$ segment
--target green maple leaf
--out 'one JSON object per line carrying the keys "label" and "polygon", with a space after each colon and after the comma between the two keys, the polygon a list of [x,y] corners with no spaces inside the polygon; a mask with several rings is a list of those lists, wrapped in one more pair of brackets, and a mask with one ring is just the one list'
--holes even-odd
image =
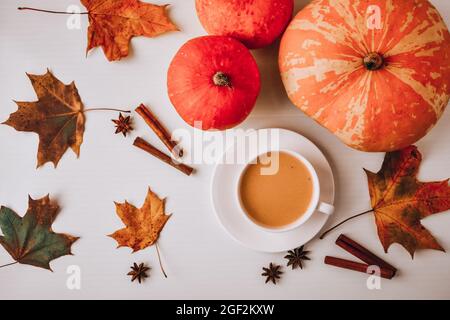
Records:
{"label": "green maple leaf", "polygon": [[0,243],[13,258],[17,262],[51,270],[49,262],[57,258],[66,255],[71,255],[71,246],[78,238],[70,235],[62,234],[53,232],[51,225],[54,221],[59,211],[59,207],[56,203],[52,203],[48,195],[42,199],[34,200],[29,196],[29,207],[24,217],[21,217],[11,209],[3,206],[0,209],[0,228],[4,234],[0,238]]}

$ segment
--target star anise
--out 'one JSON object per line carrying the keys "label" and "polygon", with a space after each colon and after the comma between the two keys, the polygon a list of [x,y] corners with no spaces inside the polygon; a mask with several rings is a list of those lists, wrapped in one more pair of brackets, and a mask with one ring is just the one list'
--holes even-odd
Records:
{"label": "star anise", "polygon": [[116,120],[113,119],[112,122],[116,123],[115,124],[116,129],[115,134],[122,133],[126,138],[127,133],[133,130],[131,118],[130,116],[125,117],[121,114],[123,113],[119,113],[119,118]]}
{"label": "star anise", "polygon": [[142,263],[138,265],[135,263],[129,268],[133,269],[127,275],[131,276],[131,282],[135,281],[137,279],[140,284],[144,279],[148,277],[147,273],[151,268],[144,265],[144,263]]}
{"label": "star anise", "polygon": [[288,260],[287,267],[292,266],[292,270],[297,268],[298,267],[303,268],[303,260],[310,260],[310,258],[306,255],[310,253],[310,251],[306,251],[304,250],[304,246],[302,246],[295,249],[288,251],[288,253],[284,258]]}
{"label": "star anise", "polygon": [[281,266],[271,263],[270,264],[268,268],[262,267],[264,268],[262,268],[264,272],[261,275],[265,277],[266,277],[266,279],[265,283],[267,283],[270,281],[274,282],[273,283],[273,284],[277,284],[277,281],[281,278],[281,274],[283,274],[284,273],[280,270]]}

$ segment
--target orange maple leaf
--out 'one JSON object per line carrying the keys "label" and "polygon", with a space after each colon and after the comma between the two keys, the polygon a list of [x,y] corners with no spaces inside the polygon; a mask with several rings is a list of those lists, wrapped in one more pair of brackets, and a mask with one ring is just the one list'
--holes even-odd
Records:
{"label": "orange maple leaf", "polygon": [[115,239],[118,243],[118,247],[130,247],[135,252],[143,249],[154,244],[158,238],[160,233],[170,216],[165,214],[165,203],[164,199],[161,199],[154,193],[149,188],[143,207],[139,209],[125,201],[125,203],[115,203],[117,215],[121,218],[126,227],[113,233],[109,236]]}
{"label": "orange maple leaf", "polygon": [[131,37],[138,36],[154,37],[166,32],[178,30],[177,26],[170,20],[167,14],[167,5],[156,5],[135,0],[81,0],[81,2],[88,10],[89,18],[88,41],[87,52],[96,47],[101,46],[105,54],[109,61],[115,61],[128,56]]}
{"label": "orange maple leaf", "polygon": [[391,244],[398,243],[407,249],[413,258],[416,249],[427,249],[444,250],[428,230],[423,227],[420,220],[434,214],[445,211],[450,209],[450,191],[449,180],[438,182],[430,182],[426,183],[418,181],[417,175],[422,158],[420,153],[414,145],[399,151],[387,153],[380,171],[376,174],[366,170],[372,207],[374,212],[379,237],[386,253]]}

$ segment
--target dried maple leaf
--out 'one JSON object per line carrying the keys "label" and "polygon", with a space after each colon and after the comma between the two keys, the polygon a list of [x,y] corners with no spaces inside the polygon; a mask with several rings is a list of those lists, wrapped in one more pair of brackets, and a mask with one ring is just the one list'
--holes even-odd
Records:
{"label": "dried maple leaf", "polygon": [[407,249],[413,258],[416,249],[434,249],[444,251],[429,231],[424,228],[420,220],[433,214],[445,211],[450,209],[450,188],[447,180],[439,182],[430,182],[426,183],[418,181],[417,175],[422,158],[420,153],[414,145],[402,150],[386,154],[381,170],[376,174],[366,170],[372,207],[374,212],[379,237],[386,253],[391,244],[398,243]]}
{"label": "dried maple leaf", "polygon": [[124,57],[128,56],[131,37],[138,36],[154,37],[169,31],[179,30],[174,23],[172,23],[167,14],[167,5],[156,5],[135,0],[81,0],[81,3],[88,9],[90,25],[88,31],[88,41],[87,52],[96,47],[101,46],[108,60],[111,61],[119,60]]}
{"label": "dried maple leaf", "polygon": [[38,97],[38,101],[34,102],[16,102],[18,109],[15,113],[11,114],[8,120],[4,124],[8,125],[19,131],[34,132],[38,134],[40,139],[37,158],[37,168],[48,162],[52,162],[56,168],[59,161],[68,148],[70,147],[78,157],[80,152],[80,147],[83,141],[85,119],[83,111],[84,107],[74,82],[66,86],[60,81],[47,69],[47,73],[43,75],[37,75],[27,74]]}
{"label": "dried maple leaf", "polygon": [[0,210],[0,227],[3,233],[0,237],[0,243],[17,262],[51,270],[49,262],[57,258],[66,255],[71,255],[71,245],[79,238],[68,235],[53,232],[51,227],[59,211],[59,206],[51,202],[49,196],[34,201],[30,196],[28,210],[23,218],[10,209],[2,206]]}
{"label": "dried maple leaf", "polygon": [[154,244],[158,238],[160,233],[170,216],[165,214],[165,203],[164,199],[161,199],[148,188],[148,193],[143,206],[139,209],[127,202],[123,203],[124,204],[116,203],[116,212],[126,226],[125,228],[117,231],[109,236],[115,239],[118,243],[118,247],[130,247],[135,252],[143,249]]}

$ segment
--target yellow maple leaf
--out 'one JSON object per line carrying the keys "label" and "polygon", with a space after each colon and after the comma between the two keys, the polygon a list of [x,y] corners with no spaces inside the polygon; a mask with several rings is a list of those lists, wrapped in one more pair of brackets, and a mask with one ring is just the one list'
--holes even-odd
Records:
{"label": "yellow maple leaf", "polygon": [[144,249],[154,244],[157,240],[161,231],[171,215],[165,215],[165,200],[160,198],[149,189],[144,203],[140,210],[126,201],[123,203],[115,203],[117,215],[119,216],[126,227],[113,233],[109,236],[115,239],[118,243],[118,247],[128,247],[132,248],[134,252]]}

